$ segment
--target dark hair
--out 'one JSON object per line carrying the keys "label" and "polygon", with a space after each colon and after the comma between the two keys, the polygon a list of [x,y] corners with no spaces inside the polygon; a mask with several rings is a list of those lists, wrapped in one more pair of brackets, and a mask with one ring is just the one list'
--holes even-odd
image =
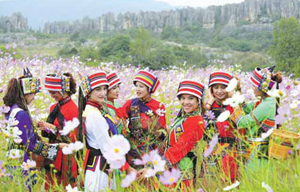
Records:
{"label": "dark hair", "polygon": [[25,103],[26,103],[24,99],[24,94],[21,88],[20,82],[19,81],[22,77],[20,77],[19,80],[18,79],[14,78],[10,79],[9,83],[8,84],[7,90],[3,98],[4,103],[5,105],[10,107],[14,104],[16,104],[21,108],[24,110],[26,109]]}
{"label": "dark hair", "polygon": [[75,79],[74,79],[72,74],[68,72],[66,73],[64,73],[62,74],[68,77],[70,77],[70,91],[66,93],[69,95],[69,96],[75,94],[76,92],[76,83]]}
{"label": "dark hair", "polygon": [[282,73],[280,72],[276,72],[278,73],[272,74],[271,78],[272,80],[277,82],[277,84],[280,84],[282,81]]}

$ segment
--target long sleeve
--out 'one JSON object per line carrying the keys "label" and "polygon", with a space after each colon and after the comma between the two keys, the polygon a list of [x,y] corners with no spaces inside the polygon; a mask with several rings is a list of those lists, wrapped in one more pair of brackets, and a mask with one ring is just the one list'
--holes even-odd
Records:
{"label": "long sleeve", "polygon": [[96,149],[100,149],[102,152],[104,149],[104,144],[107,143],[110,137],[108,132],[109,128],[109,127],[105,119],[101,114],[100,112],[92,109],[93,111],[88,112],[86,116],[86,135],[87,141],[89,146]]}
{"label": "long sleeve", "polygon": [[198,141],[202,138],[204,131],[204,122],[202,118],[200,117],[190,117],[190,119],[187,119],[183,124],[184,129],[185,129],[184,133],[180,136],[176,143],[174,144],[169,148],[167,150],[165,154],[166,159],[172,164],[174,164],[178,162],[190,152]]}
{"label": "long sleeve", "polygon": [[248,104],[244,103],[242,107],[245,113],[248,114],[253,110],[255,104],[256,103],[252,102]]}
{"label": "long sleeve", "polygon": [[129,117],[130,108],[131,104],[131,100],[128,100],[122,107],[118,108],[117,109],[116,113],[118,117],[126,119],[130,118]]}
{"label": "long sleeve", "polygon": [[28,152],[31,151],[36,154],[44,157],[51,160],[55,160],[58,150],[58,145],[52,144],[43,143],[43,142],[37,140],[35,136],[34,131],[32,127],[31,121],[28,114],[24,111],[19,111],[21,112],[18,112],[15,118],[19,121],[18,127],[22,132],[21,136],[22,140],[22,144],[25,145]]}
{"label": "long sleeve", "polygon": [[238,124],[238,127],[241,128],[250,128],[252,134],[257,132],[260,127],[259,124],[265,120],[271,117],[272,118],[274,118],[276,109],[275,100],[274,102],[273,98],[268,98],[262,102],[249,114],[242,117],[241,118]]}

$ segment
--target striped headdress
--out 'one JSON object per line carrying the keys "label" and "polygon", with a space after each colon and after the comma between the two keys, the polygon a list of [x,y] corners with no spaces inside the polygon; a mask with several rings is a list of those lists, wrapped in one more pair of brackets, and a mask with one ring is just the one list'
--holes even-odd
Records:
{"label": "striped headdress", "polygon": [[70,77],[64,76],[66,75],[62,75],[48,74],[45,78],[45,89],[52,91],[67,92],[71,91],[70,90]]}
{"label": "striped headdress", "polygon": [[81,75],[80,76],[81,81],[80,88],[82,91],[84,96],[86,96],[94,89],[100,86],[105,85],[109,85],[107,80],[106,73],[103,71],[97,71],[85,77]]}
{"label": "striped headdress", "polygon": [[228,86],[230,80],[233,78],[232,75],[226,72],[220,71],[215,71],[217,72],[213,72],[210,74],[209,83],[209,87],[215,84],[222,84]]}
{"label": "striped headdress", "polygon": [[180,82],[177,93],[177,97],[178,97],[183,94],[189,94],[197,97],[198,99],[199,97],[199,101],[201,100],[203,95],[204,89],[204,85],[202,85],[202,84],[192,80],[182,80],[184,81]]}
{"label": "striped headdress", "polygon": [[23,78],[20,79],[20,82],[22,90],[25,96],[25,94],[33,93],[36,93],[41,91],[41,82],[40,78],[38,78],[32,77],[32,75],[28,68],[24,68],[23,71]]}
{"label": "striped headdress", "polygon": [[136,84],[136,82],[140,82],[144,84],[150,88],[150,93],[154,93],[155,92],[157,88],[160,83],[159,79],[153,74],[147,71],[146,71],[143,70],[139,71],[135,78],[134,77],[133,83]]}
{"label": "striped headdress", "polygon": [[109,88],[107,89],[110,89],[115,86],[121,83],[121,81],[117,74],[114,72],[112,73],[111,73],[107,75],[107,79],[109,84]]}
{"label": "striped headdress", "polygon": [[253,86],[254,86],[260,90],[266,93],[267,91],[272,89],[272,88],[275,83],[275,81],[271,80],[271,76],[273,71],[275,67],[276,66],[271,67],[262,69],[257,67],[258,68],[255,68],[252,74],[249,79]]}

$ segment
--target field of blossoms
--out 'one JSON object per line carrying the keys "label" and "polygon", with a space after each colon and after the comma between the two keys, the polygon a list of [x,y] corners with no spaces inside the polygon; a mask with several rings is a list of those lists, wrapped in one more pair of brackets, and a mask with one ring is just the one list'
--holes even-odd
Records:
{"label": "field of blossoms", "polygon": [[[7,84],[10,78],[17,77],[22,75],[22,68],[28,67],[33,75],[42,78],[47,74],[59,71],[64,72],[71,72],[75,77],[79,85],[79,72],[84,75],[96,70],[115,71],[120,77],[122,81],[120,97],[118,103],[123,104],[126,100],[135,96],[135,90],[132,81],[135,75],[141,68],[134,67],[129,65],[124,65],[109,63],[94,63],[93,67],[85,65],[78,57],[74,57],[67,59],[60,59],[48,57],[36,56],[33,58],[24,57],[20,59],[15,59],[13,55],[7,54],[0,52],[0,93],[1,98],[2,98],[5,92]],[[198,178],[196,182],[196,188],[190,190],[195,191],[222,191],[228,189],[232,191],[299,191],[300,187],[300,144],[298,143],[293,149],[288,152],[288,157],[285,161],[271,158],[268,162],[268,166],[258,170],[245,171],[243,164],[239,171],[239,186],[229,186],[233,189],[225,188],[228,184],[222,181],[222,174],[215,175],[208,178]],[[184,79],[192,79],[207,85],[209,75],[212,71],[219,70],[224,70],[229,71],[238,76],[241,80],[242,90],[247,102],[252,101],[256,99],[251,89],[251,85],[248,81],[249,73],[240,71],[240,65],[228,66],[218,69],[212,66],[204,69],[195,68],[187,64],[181,68],[170,68],[156,71],[152,71],[159,77],[161,83],[157,91],[152,97],[164,103],[166,107],[167,127],[170,127],[179,110],[179,103],[176,97],[177,88],[180,81]],[[276,118],[276,123],[281,125],[281,129],[289,130],[300,134],[299,117],[300,119],[300,87],[299,80],[290,78],[288,75],[284,74],[284,78],[279,87],[280,106]],[[26,191],[25,178],[20,175],[14,175],[13,179],[9,174],[5,165],[12,162],[21,169],[25,169],[18,160],[11,157],[9,159],[6,155],[7,142],[5,136],[1,130],[5,127],[4,116],[3,114],[1,119],[0,142],[0,191]],[[49,112],[49,107],[55,102],[48,93],[48,91],[43,90],[36,95],[34,103],[29,106],[34,123],[39,120],[45,120]],[[151,189],[144,186],[150,182],[140,182],[128,176],[126,181],[133,181],[129,187],[125,187],[126,185],[119,186],[117,191],[148,191]],[[151,182],[156,182],[156,188],[151,190],[162,191],[177,191],[181,189],[178,184],[172,188],[166,188],[156,179],[152,177]],[[44,180],[44,171],[36,172],[37,176],[37,183],[32,191],[39,191],[43,190]],[[199,142],[198,172],[199,172],[203,150],[203,142]],[[169,179],[178,179],[178,174],[175,169],[174,171],[163,175]],[[65,188],[57,186],[57,191],[75,191],[77,189]],[[77,101],[78,93],[72,98]],[[119,182],[124,179],[125,175],[123,174]],[[1,106],[2,113],[6,109]],[[83,190],[78,184],[78,190]],[[82,179],[82,175],[78,178]]]}

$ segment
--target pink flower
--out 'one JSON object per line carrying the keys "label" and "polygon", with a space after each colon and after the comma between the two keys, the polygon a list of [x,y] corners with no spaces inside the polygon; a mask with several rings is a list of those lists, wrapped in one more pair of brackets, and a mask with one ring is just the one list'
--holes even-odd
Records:
{"label": "pink flower", "polygon": [[209,144],[209,146],[204,153],[204,156],[205,158],[209,156],[213,150],[216,145],[217,145],[218,141],[218,135],[216,134],[212,139]]}
{"label": "pink flower", "polygon": [[21,168],[22,168],[26,171],[27,171],[31,168],[37,167],[36,166],[36,162],[32,160],[29,160],[28,158],[27,162],[23,162],[22,166],[21,164]]}
{"label": "pink flower", "polygon": [[137,173],[133,171],[131,172],[129,173],[131,174],[126,175],[126,177],[122,180],[121,185],[123,188],[129,187],[133,181],[135,181]]}
{"label": "pink flower", "polygon": [[163,172],[163,175],[159,178],[161,179],[159,179],[162,184],[167,185],[171,185],[177,182],[179,179],[181,175],[180,170],[176,169],[177,168],[172,168],[171,171],[167,170]]}

